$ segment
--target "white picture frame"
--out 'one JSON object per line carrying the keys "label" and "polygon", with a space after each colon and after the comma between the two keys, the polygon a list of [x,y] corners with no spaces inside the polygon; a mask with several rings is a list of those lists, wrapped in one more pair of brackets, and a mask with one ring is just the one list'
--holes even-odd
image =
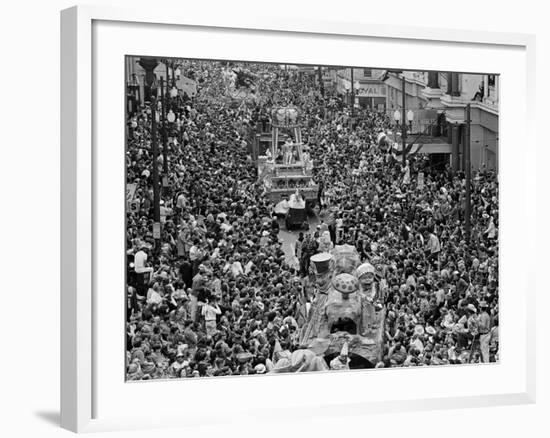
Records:
{"label": "white picture frame", "polygon": [[[97,242],[100,205],[103,201],[97,180],[101,177],[103,185],[123,185],[123,181],[110,176],[95,149],[101,134],[95,124],[102,116],[98,114],[98,97],[95,90],[101,75],[95,62],[100,55],[101,37],[96,24],[147,26],[155,32],[173,32],[179,27],[222,33],[231,29],[260,38],[265,33],[294,38],[308,36],[310,40],[325,37],[347,37],[350,42],[381,41],[391,45],[402,43],[424,45],[431,43],[438,45],[450,44],[469,50],[476,49],[521,52],[519,77],[527,79],[520,97],[504,92],[502,102],[503,112],[523,116],[515,126],[503,132],[502,145],[521,137],[525,139],[525,154],[535,154],[535,145],[532,113],[534,106],[535,39],[533,35],[438,29],[307,20],[270,16],[251,17],[246,14],[228,19],[213,12],[208,17],[181,11],[139,10],[89,6],[77,6],[61,12],[61,106],[62,114],[61,149],[61,427],[77,432],[168,426],[189,426],[204,420],[198,410],[195,418],[183,418],[175,412],[135,417],[103,408],[99,400],[104,400],[106,391],[102,388],[105,354],[101,354],[103,329],[98,329],[97,313],[104,302],[96,297],[102,274],[98,253],[106,247]],[[514,225],[522,220],[528,231],[523,243],[516,239],[502,247],[508,252],[500,256],[511,265],[517,263],[523,274],[518,280],[516,328],[519,345],[516,371],[505,371],[500,377],[509,375],[510,386],[501,391],[497,388],[480,393],[465,391],[461,394],[441,391],[438,396],[415,396],[414,392],[398,398],[392,396],[367,399],[358,394],[332,403],[321,401],[315,390],[298,405],[277,410],[291,420],[326,415],[362,415],[366,413],[530,403],[535,401],[535,337],[534,280],[527,265],[513,259],[513,253],[534,246],[535,220],[518,211],[504,222],[502,229],[510,235]],[[535,171],[527,166],[518,166],[521,181],[516,188],[506,182],[512,177],[507,169],[508,159],[504,153],[501,161],[502,187],[514,196],[525,196],[525,208],[535,208]],[[450,373],[461,379],[469,373],[496,374],[511,361],[504,348],[501,368],[468,367],[464,373],[446,370],[379,370],[381,378],[389,373],[398,380],[404,373],[422,380],[427,372],[441,374],[441,378]],[[163,382],[159,384],[131,384],[133,394],[142,389],[168,393],[173,385],[187,384],[186,390],[198,393],[202,385],[217,385],[221,393],[231,387],[213,378],[213,382]],[[321,377],[328,387],[349,384],[363,375],[355,372],[328,378],[324,376],[282,376],[296,385],[310,385],[315,388]],[[238,416],[269,419],[269,408],[254,410],[253,402],[240,408],[226,412],[213,406],[217,421],[221,424]],[[240,383],[244,394],[265,383],[261,379],[246,378]],[[501,319],[504,345],[512,321]],[[118,324],[107,318],[113,329],[123,335],[123,313]],[[110,95],[113,100],[123,113],[123,96]],[[185,57],[185,52],[158,54]],[[503,308],[510,304],[503,295]],[[112,398],[118,400],[113,386]],[[506,292],[506,279],[501,288]],[[119,358],[123,364],[123,350]],[[383,67],[396,67],[388,63]],[[116,368],[118,358],[112,362]],[[286,61],[299,62],[298,58]]]}

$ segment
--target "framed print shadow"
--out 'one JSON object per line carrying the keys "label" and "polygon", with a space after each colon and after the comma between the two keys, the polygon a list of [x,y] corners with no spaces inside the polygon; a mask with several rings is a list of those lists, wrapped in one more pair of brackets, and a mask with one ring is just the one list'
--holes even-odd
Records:
{"label": "framed print shadow", "polygon": [[[522,160],[510,147],[530,131],[526,115],[533,100],[533,37],[525,35],[291,21],[268,18],[227,22],[221,17],[208,17],[80,7],[62,11],[62,426],[75,431],[179,425],[192,427],[214,412],[219,425],[238,417],[268,418],[275,412],[295,418],[325,415],[533,402],[534,398],[534,330],[532,268],[511,255],[532,244],[534,233],[522,239],[507,231],[535,221],[513,201],[522,198],[532,208],[534,176],[516,177]],[[171,409],[147,414],[137,401],[144,396],[178,401]],[[393,53],[419,46],[422,61],[406,55],[396,65]],[[260,407],[251,402],[259,387],[271,396]],[[342,386],[370,388],[341,395]],[[308,394],[284,403],[292,393]],[[160,50],[154,41],[172,41]]]}

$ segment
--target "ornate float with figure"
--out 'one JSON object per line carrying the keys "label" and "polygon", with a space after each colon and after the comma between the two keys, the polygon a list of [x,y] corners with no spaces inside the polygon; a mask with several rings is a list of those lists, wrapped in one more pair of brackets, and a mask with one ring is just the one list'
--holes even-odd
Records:
{"label": "ornate float with figure", "polygon": [[316,203],[318,187],[313,178],[313,163],[308,151],[308,147],[304,146],[301,135],[299,110],[293,106],[286,106],[273,109],[271,113],[271,135],[270,144],[266,151],[265,155],[258,157],[258,174],[265,187],[266,196],[275,204],[290,200],[291,196],[296,194],[305,201],[305,208],[310,208]]}
{"label": "ornate float with figure", "polygon": [[349,368],[354,369],[374,367],[382,358],[386,314],[382,286],[376,281],[375,268],[369,263],[360,264],[360,258],[355,247],[348,245],[338,245],[329,253],[320,253],[311,258],[311,264],[315,277],[315,293],[306,323],[301,329],[299,343],[304,346],[317,345],[321,340],[325,340],[327,347],[323,354],[326,362],[330,363],[342,355],[342,350],[346,351],[346,356],[349,360]]}
{"label": "ornate float with figure", "polygon": [[382,360],[385,331],[385,322],[386,314],[384,288],[376,279],[376,268],[369,263],[361,263],[356,248],[349,245],[338,245],[330,252],[318,253],[311,257],[311,269],[315,278],[315,290],[313,299],[307,314],[306,321],[300,328],[297,334],[297,342],[300,347],[292,352],[283,349],[277,343],[273,356],[273,360],[269,362],[269,372],[276,373],[373,368]]}

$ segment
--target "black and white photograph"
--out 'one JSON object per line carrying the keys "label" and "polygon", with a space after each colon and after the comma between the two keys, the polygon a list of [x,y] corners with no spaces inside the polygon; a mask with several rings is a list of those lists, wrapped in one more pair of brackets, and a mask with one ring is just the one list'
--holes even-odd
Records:
{"label": "black and white photograph", "polygon": [[133,381],[434,366],[485,365],[499,363],[499,75],[487,72],[414,71],[355,66],[279,64],[247,61],[125,56],[125,111],[126,243],[126,352],[126,381]]}
{"label": "black and white photograph", "polygon": [[358,0],[190,1],[98,0],[91,2],[7,2],[1,29],[4,43],[3,167],[2,264],[4,275],[2,422],[3,437],[55,438],[76,434],[122,438],[149,437],[171,432],[191,438],[250,438],[371,436],[421,438],[440,431],[446,438],[544,436],[550,409],[548,294],[550,150],[546,133],[550,92],[543,79],[550,70],[550,28],[544,2],[528,0],[520,4],[491,0],[366,2]]}

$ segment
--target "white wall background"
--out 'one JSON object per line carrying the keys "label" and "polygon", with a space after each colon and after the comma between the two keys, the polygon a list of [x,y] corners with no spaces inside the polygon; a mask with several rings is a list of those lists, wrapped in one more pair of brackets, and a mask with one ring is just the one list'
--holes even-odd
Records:
{"label": "white wall background", "polygon": [[[30,1],[5,3],[0,19],[1,53],[0,83],[2,87],[0,135],[1,220],[0,255],[1,338],[0,355],[0,435],[8,437],[44,437],[69,435],[57,427],[59,415],[59,171],[59,10],[74,5],[71,0]],[[153,3],[141,0],[95,1],[100,4],[203,9],[207,15],[209,7],[227,11],[228,16],[244,13],[268,14],[270,8],[285,9],[297,16],[323,19],[466,29],[470,28],[510,32],[531,32],[537,34],[537,74],[539,81],[537,96],[538,155],[532,166],[537,167],[540,235],[539,255],[525,255],[538,265],[540,276],[538,280],[538,401],[536,405],[469,410],[410,413],[364,417],[361,425],[349,418],[283,424],[277,418],[263,430],[249,430],[244,423],[223,429],[226,436],[350,436],[419,436],[472,437],[547,436],[549,428],[547,418],[550,411],[548,369],[547,325],[548,287],[544,282],[548,259],[541,249],[549,247],[548,233],[544,233],[548,185],[548,136],[543,134],[547,116],[548,91],[545,86],[545,77],[549,71],[550,33],[543,1],[527,0],[521,3],[511,2],[463,0],[449,11],[445,2],[426,0],[418,8],[403,0],[389,2],[297,0],[258,1],[207,1],[157,0]],[[109,434],[114,437],[156,435],[160,432],[144,431],[140,432]],[[204,430],[193,432],[204,436],[221,435],[206,425]],[[181,435],[182,431],[161,431]]]}

